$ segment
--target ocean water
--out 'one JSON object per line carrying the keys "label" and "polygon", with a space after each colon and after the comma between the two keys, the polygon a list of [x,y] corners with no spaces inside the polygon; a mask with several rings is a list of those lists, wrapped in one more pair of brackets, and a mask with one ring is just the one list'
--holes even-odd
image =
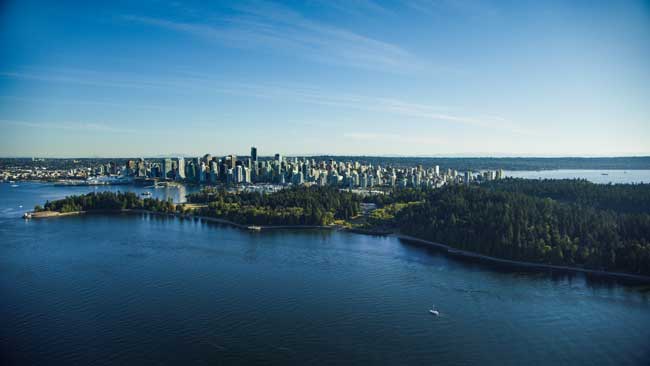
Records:
{"label": "ocean water", "polygon": [[[391,237],[375,237],[335,231],[297,231],[249,232],[202,221],[142,215],[94,215],[26,221],[6,210],[0,219],[0,364],[86,365],[91,364],[139,365],[144,364],[304,364],[569,365],[650,365],[650,296],[649,287],[572,275],[507,270],[455,260],[427,246],[410,244]],[[13,188],[0,184],[0,209],[12,208],[19,202],[31,205],[71,193],[70,188],[41,185]],[[427,312],[435,304],[441,315],[437,318]]]}

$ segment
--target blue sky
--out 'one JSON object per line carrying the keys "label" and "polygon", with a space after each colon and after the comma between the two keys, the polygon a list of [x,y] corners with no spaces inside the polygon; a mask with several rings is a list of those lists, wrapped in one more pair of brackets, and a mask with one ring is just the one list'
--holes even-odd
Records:
{"label": "blue sky", "polygon": [[650,2],[644,1],[474,1],[470,0],[412,1],[333,0],[273,2],[241,1],[226,2],[136,1],[84,2],[2,1],[0,20],[0,156],[136,156],[247,153],[251,145],[256,145],[264,156],[278,151],[288,155],[312,154],[550,156],[650,155]]}

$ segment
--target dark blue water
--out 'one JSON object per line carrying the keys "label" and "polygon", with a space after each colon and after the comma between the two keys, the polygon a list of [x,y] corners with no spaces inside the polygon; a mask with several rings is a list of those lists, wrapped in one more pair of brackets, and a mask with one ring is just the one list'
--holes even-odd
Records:
{"label": "dark blue water", "polygon": [[[581,275],[565,276],[496,270],[488,266],[458,262],[425,247],[410,245],[395,239],[325,231],[287,231],[254,233],[192,220],[126,215],[73,217],[25,221],[14,216],[0,217],[0,364],[267,364],[429,364],[560,365],[648,365],[650,361],[650,295],[643,287],[623,285],[611,281],[593,282]],[[66,189],[41,186],[22,189],[0,184],[0,206],[33,200],[40,190],[65,195]],[[433,303],[442,312],[439,318],[427,313]]]}

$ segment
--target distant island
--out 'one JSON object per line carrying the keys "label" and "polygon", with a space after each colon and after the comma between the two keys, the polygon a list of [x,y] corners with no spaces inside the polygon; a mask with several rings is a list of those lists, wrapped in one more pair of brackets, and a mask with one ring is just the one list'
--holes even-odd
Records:
{"label": "distant island", "polygon": [[397,189],[385,194],[361,195],[333,187],[303,186],[287,188],[273,193],[245,192],[229,192],[222,189],[210,188],[188,195],[188,204],[178,204],[151,198],[141,198],[133,193],[91,193],[49,202],[35,208],[34,217],[43,217],[82,212],[146,212],[210,218],[242,227],[331,227],[373,234],[393,233],[446,245],[455,249],[506,260],[650,276],[650,184],[597,185],[583,180],[542,180],[504,179],[471,186],[451,185],[436,189]]}

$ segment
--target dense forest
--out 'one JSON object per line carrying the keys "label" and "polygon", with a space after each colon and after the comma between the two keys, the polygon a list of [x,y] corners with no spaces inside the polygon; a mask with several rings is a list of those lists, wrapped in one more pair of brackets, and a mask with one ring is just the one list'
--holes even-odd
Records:
{"label": "dense forest", "polygon": [[[497,190],[498,186],[450,186],[437,190],[429,191],[423,203],[405,206],[394,214],[393,223],[401,232],[425,239],[446,244],[456,248],[508,259],[644,274],[650,275],[650,215],[646,213],[627,213],[601,209],[602,199],[586,200],[578,199],[558,188],[566,202],[526,194],[511,187],[517,182],[505,182],[502,190]],[[530,181],[523,184],[525,191],[536,192],[554,191],[555,182]],[[618,202],[626,202],[622,198],[614,199],[619,194],[624,195],[627,189],[610,187],[603,190],[595,189]],[[625,211],[638,211],[628,207]]]}
{"label": "dense forest", "polygon": [[188,201],[194,203],[207,203],[207,207],[200,208],[198,212],[201,215],[221,218],[240,223],[260,225],[327,225],[337,219],[346,220],[359,214],[361,199],[356,195],[329,187],[295,187],[268,194],[252,193],[241,193],[235,194],[220,190],[205,190],[188,196]]}
{"label": "dense forest", "polygon": [[577,203],[581,205],[620,212],[637,213],[650,213],[650,184],[612,184],[606,185],[592,183],[584,179],[544,180],[540,181],[536,180],[510,178],[492,181],[482,185],[498,191],[521,193],[543,198],[549,198],[560,201]]}
{"label": "dense forest", "polygon": [[336,222],[355,227],[362,201],[378,205],[362,220],[365,229],[390,230],[449,245],[456,248],[508,259],[650,275],[650,184],[598,185],[580,180],[535,180],[507,179],[501,181],[469,186],[453,185],[433,190],[395,190],[389,194],[361,197],[352,193],[329,187],[295,187],[268,194],[254,193],[230,193],[223,190],[211,189],[188,195],[191,209],[165,201],[147,198],[142,199],[133,193],[91,193],[50,202],[35,209],[61,212],[126,209],[142,209],[159,212],[182,212],[225,219],[247,225],[327,225]]}
{"label": "dense forest", "polygon": [[119,192],[115,193],[111,192],[94,192],[82,195],[69,196],[63,199],[52,201],[47,201],[43,207],[39,206],[35,206],[35,211],[55,211],[64,213],[78,211],[109,210],[132,209],[142,209],[157,212],[173,212],[176,208],[172,202],[149,198],[141,199],[135,193],[129,192]]}

